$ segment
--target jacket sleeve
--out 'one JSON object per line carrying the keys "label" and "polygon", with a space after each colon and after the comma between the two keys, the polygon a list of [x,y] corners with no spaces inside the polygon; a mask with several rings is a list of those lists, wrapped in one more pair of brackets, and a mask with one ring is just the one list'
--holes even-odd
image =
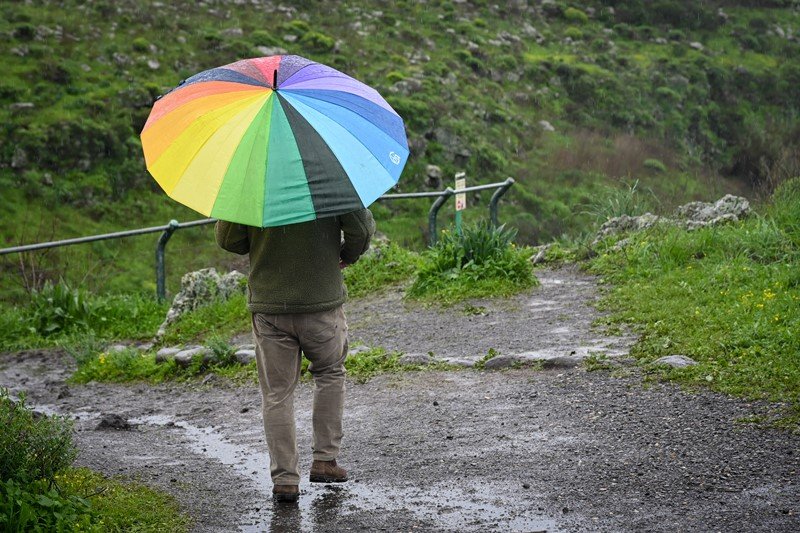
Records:
{"label": "jacket sleeve", "polygon": [[222,248],[228,251],[242,255],[247,254],[250,249],[247,227],[243,225],[224,221],[217,221],[215,227],[215,235],[217,244]]}
{"label": "jacket sleeve", "polygon": [[339,217],[344,238],[340,253],[340,257],[343,262],[349,264],[355,263],[359,258],[369,247],[371,239],[375,232],[375,222],[372,214],[368,209],[364,209],[346,214]]}

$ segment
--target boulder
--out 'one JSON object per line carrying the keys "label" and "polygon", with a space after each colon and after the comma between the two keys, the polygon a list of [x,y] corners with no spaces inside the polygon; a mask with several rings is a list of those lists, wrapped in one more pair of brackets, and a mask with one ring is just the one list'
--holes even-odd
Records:
{"label": "boulder", "polygon": [[624,215],[610,219],[601,226],[591,246],[595,246],[602,239],[609,236],[646,229],[657,224],[671,224],[680,226],[689,231],[708,226],[713,226],[730,222],[735,222],[749,215],[751,211],[749,201],[745,198],[728,194],[715,202],[691,202],[681,206],[676,209],[672,218],[668,217],[661,217],[648,213],[638,216]]}
{"label": "boulder", "polygon": [[156,335],[156,340],[160,339],[165,333],[167,327],[178,319],[183,314],[209,304],[219,299],[227,299],[238,293],[244,293],[246,287],[244,275],[235,270],[221,277],[213,267],[185,274],[181,281],[181,290],[175,297],[164,321],[161,325]]}
{"label": "boulder", "polygon": [[155,359],[156,363],[162,363],[175,358],[173,357],[183,349],[175,347],[166,347],[159,350],[156,354]]}
{"label": "boulder", "polygon": [[208,363],[214,361],[214,356],[212,351],[205,347],[197,346],[182,350],[175,354],[174,355],[174,359],[179,366],[188,367],[196,356],[202,357],[204,362]]}
{"label": "boulder", "polygon": [[250,363],[255,360],[256,354],[255,349],[240,349],[235,352],[234,356],[240,364],[245,365]]}

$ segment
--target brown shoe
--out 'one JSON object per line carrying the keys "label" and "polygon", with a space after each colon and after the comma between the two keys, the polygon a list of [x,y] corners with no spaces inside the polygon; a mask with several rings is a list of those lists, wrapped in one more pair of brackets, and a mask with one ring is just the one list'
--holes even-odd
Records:
{"label": "brown shoe", "polygon": [[311,467],[310,476],[310,482],[319,483],[333,483],[346,482],[348,479],[348,475],[346,470],[340,467],[338,467],[335,460],[327,461],[322,461],[314,460]]}
{"label": "brown shoe", "polygon": [[299,489],[298,485],[275,485],[273,488],[273,499],[279,502],[297,502],[299,495]]}

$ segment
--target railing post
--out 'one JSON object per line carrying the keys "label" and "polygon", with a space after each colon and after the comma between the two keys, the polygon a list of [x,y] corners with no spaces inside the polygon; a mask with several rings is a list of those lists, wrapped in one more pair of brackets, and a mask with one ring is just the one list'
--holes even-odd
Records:
{"label": "railing post", "polygon": [[515,182],[514,179],[509,177],[500,188],[497,189],[491,198],[489,207],[491,224],[495,227],[499,226],[498,213],[498,201]]}
{"label": "railing post", "polygon": [[447,187],[432,205],[429,211],[429,246],[435,246],[437,239],[437,216],[438,212],[447,199],[454,194],[453,188]]}
{"label": "railing post", "polygon": [[166,296],[165,277],[165,260],[164,262],[165,247],[174,232],[179,226],[179,221],[172,219],[164,230],[158,240],[156,251],[156,272],[157,294],[157,298],[159,302],[163,302]]}

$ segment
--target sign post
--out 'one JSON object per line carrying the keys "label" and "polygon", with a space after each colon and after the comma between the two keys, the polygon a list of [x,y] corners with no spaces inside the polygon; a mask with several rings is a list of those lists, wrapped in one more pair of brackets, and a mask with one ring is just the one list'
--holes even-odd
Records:
{"label": "sign post", "polygon": [[466,188],[465,172],[458,172],[455,176],[455,188],[456,192],[455,199],[455,225],[457,234],[461,234],[461,229],[462,217],[461,213],[466,207],[466,194],[457,192]]}

